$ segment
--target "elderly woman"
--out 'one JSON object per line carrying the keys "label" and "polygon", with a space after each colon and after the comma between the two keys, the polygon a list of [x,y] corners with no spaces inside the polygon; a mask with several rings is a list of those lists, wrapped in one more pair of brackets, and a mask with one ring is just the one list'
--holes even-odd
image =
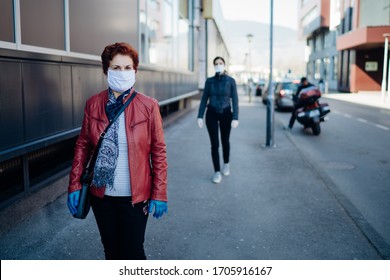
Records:
{"label": "elderly woman", "polygon": [[143,245],[148,214],[154,211],[153,216],[159,219],[167,210],[167,171],[166,148],[159,106],[156,100],[141,93],[137,93],[133,87],[139,61],[137,51],[127,43],[116,43],[106,47],[101,55],[103,71],[107,78],[109,88],[88,99],[85,108],[81,132],[76,143],[68,190],[68,206],[71,213],[76,213],[81,188],[80,177],[92,154],[101,134],[123,105],[132,95],[136,94],[133,100],[108,130],[98,152],[91,187],[91,205],[99,230],[104,249],[106,259],[146,259]]}

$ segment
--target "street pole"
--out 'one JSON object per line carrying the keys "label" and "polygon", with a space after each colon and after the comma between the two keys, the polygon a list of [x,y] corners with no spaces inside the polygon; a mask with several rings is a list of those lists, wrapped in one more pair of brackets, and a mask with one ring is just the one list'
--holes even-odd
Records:
{"label": "street pole", "polygon": [[249,79],[248,83],[249,93],[248,92],[249,98],[249,103],[251,103],[251,98],[253,86],[253,80],[251,66],[252,68],[251,61],[251,48],[253,35],[251,34],[247,34],[246,36],[248,40],[248,61]]}
{"label": "street pole", "polygon": [[[390,35],[390,33],[386,33],[382,35],[385,37],[384,58],[383,65],[383,73],[381,89],[382,97],[382,102],[385,102],[386,84],[387,65],[388,59],[387,60],[388,54],[388,38]],[[388,82],[388,88],[390,88],[390,86]],[[389,81],[390,83],[390,74],[389,76]]]}
{"label": "street pole", "polygon": [[[390,95],[390,58],[389,56],[388,63],[388,75],[387,88],[387,92],[386,96],[383,100],[383,102],[386,102],[386,97],[389,97]],[[387,39],[390,35],[390,33],[387,33],[387,37],[386,37]]]}
{"label": "street pole", "polygon": [[274,93],[272,77],[273,71],[273,0],[270,0],[270,70],[268,87],[267,110],[267,114],[266,137],[266,147],[273,147],[274,145]]}

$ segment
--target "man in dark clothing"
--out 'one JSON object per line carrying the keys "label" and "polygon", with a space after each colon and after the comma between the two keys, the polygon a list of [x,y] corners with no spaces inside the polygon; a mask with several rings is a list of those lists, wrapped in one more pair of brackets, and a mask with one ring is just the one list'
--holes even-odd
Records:
{"label": "man in dark clothing", "polygon": [[292,111],[292,114],[290,118],[289,124],[287,127],[285,126],[282,128],[285,129],[291,130],[294,124],[296,117],[296,112],[299,108],[303,107],[303,104],[300,102],[298,97],[301,90],[309,87],[314,85],[310,83],[309,83],[306,77],[302,77],[299,85],[295,94],[293,95],[294,107]]}

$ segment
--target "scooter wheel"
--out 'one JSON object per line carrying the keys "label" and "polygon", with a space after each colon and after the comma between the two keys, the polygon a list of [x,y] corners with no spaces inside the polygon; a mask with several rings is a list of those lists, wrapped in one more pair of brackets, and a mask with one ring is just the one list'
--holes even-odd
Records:
{"label": "scooter wheel", "polygon": [[320,123],[313,123],[312,128],[313,134],[315,135],[319,135],[321,132]]}

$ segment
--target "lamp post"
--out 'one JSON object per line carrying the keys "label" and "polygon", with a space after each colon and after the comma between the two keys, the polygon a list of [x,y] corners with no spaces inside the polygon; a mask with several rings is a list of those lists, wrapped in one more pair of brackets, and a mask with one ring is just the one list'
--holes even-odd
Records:
{"label": "lamp post", "polygon": [[249,75],[249,65],[248,67],[249,63],[248,65],[249,61],[248,56],[249,55],[246,51],[245,56],[245,67],[246,77],[246,81],[248,81]]}
{"label": "lamp post", "polygon": [[[382,102],[384,102],[385,101],[386,85],[387,64],[388,58],[387,60],[388,54],[388,38],[390,35],[390,33],[386,33],[382,35],[385,37],[384,58],[383,67],[383,74],[381,88]],[[388,84],[388,93],[390,90],[390,75],[389,73]]]}
{"label": "lamp post", "polygon": [[252,40],[254,36],[252,34],[248,34],[246,35],[248,42],[248,56],[249,60],[248,58],[249,66],[249,74],[250,78],[252,76],[251,73],[252,75],[251,66],[251,50]]}
{"label": "lamp post", "polygon": [[252,72],[251,67],[251,48],[252,40],[254,36],[250,33],[246,35],[248,42],[248,61],[247,59],[248,65],[248,73],[249,77],[248,82],[248,91],[249,89],[248,95],[249,99],[249,103],[251,103],[251,99],[253,84]]}

